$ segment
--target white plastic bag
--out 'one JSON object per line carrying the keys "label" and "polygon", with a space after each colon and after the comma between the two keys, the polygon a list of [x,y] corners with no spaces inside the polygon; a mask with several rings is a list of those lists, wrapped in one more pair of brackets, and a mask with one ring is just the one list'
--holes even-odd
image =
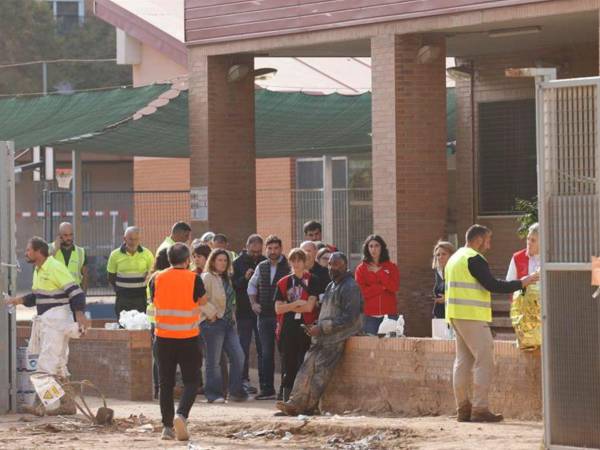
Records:
{"label": "white plastic bag", "polygon": [[391,333],[396,333],[397,327],[397,322],[394,320],[389,318],[388,315],[385,315],[384,318],[381,323],[378,330],[378,335],[385,335],[385,337],[389,337],[393,334]]}
{"label": "white plastic bag", "polygon": [[35,373],[31,375],[30,380],[38,396],[45,407],[50,410],[54,409],[59,406],[58,400],[66,394],[60,385],[53,376],[42,373]]}
{"label": "white plastic bag", "polygon": [[150,329],[150,324],[146,314],[135,310],[131,310],[129,311],[121,311],[119,319],[119,324],[126,329],[131,330],[137,330]]}

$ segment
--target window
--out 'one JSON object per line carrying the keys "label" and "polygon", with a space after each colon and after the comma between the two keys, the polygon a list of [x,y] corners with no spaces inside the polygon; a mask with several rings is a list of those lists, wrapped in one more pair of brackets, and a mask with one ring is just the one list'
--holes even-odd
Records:
{"label": "window", "polygon": [[83,22],[84,14],[84,5],[83,0],[52,0],[48,2],[56,20],[59,32],[64,33],[68,32]]}
{"label": "window", "polygon": [[479,103],[479,214],[488,215],[514,213],[515,198],[531,199],[537,192],[535,100],[525,100],[485,103]]}

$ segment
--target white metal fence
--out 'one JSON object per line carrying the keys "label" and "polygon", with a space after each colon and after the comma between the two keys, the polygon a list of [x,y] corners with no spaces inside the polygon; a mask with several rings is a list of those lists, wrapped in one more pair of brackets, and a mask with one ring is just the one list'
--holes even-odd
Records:
{"label": "white metal fence", "polygon": [[600,448],[600,327],[600,299],[592,299],[591,272],[591,256],[600,256],[600,193],[599,107],[600,78],[537,82],[538,172],[542,259],[544,401],[545,443],[550,449]]}

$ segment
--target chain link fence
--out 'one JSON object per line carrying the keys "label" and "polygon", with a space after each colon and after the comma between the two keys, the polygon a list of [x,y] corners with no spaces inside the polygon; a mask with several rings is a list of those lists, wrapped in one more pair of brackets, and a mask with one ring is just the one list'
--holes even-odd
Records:
{"label": "chain link fence", "polygon": [[[85,248],[88,262],[89,280],[88,295],[93,296],[113,295],[113,290],[108,284],[106,273],[106,264],[111,251],[121,245],[124,230],[132,224],[142,229],[142,244],[153,252],[168,234],[173,223],[177,221],[190,221],[190,203],[188,191],[91,191],[83,193],[81,236],[77,238],[77,244]],[[71,207],[71,191],[44,191],[43,211],[17,211],[17,251],[20,267],[18,282],[18,291],[25,291],[30,288],[32,272],[31,266],[24,260],[24,252],[28,239],[35,235],[44,237],[48,241],[56,240],[59,223],[66,221],[71,222],[73,217]]]}

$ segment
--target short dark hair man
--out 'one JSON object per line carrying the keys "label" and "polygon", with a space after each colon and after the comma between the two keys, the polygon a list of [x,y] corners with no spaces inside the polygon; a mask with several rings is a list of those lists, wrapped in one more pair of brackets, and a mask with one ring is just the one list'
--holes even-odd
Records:
{"label": "short dark hair man", "polygon": [[[308,241],[318,242],[322,241],[322,224],[314,220],[310,220],[303,225],[304,239]],[[329,244],[325,244],[331,253],[337,251],[337,248],[333,245]]]}
{"label": "short dark hair man", "polygon": [[179,221],[174,224],[171,229],[171,234],[167,236],[157,249],[156,254],[157,254],[164,248],[168,248],[174,244],[178,242],[184,243],[189,241],[191,233],[191,227],[187,223]]}
{"label": "short dark hair man", "polygon": [[290,269],[286,259],[282,254],[282,240],[276,236],[272,235],[265,240],[267,259],[258,264],[249,281],[247,291],[252,309],[258,317],[258,330],[261,344],[262,356],[259,362],[263,376],[260,388],[260,393],[256,396],[256,400],[264,400],[275,399],[274,374],[275,341],[276,321],[274,299],[277,283],[280,279],[289,274]]}
{"label": "short dark hair man", "polygon": [[[25,253],[26,260],[34,266],[32,288],[32,293],[19,297],[6,299],[6,304],[11,305],[21,304],[27,307],[37,307],[39,339],[31,339],[29,345],[29,353],[39,353],[36,377],[45,375],[58,377],[63,383],[70,374],[67,368],[69,345],[69,341],[73,336],[74,315],[79,327],[79,331],[84,333],[89,325],[84,313],[86,305],[86,296],[65,265],[49,255],[49,246],[41,237],[33,237],[28,242]],[[58,415],[76,414],[75,404],[68,400],[68,396],[63,396],[60,401],[60,405],[49,414]],[[39,415],[45,414],[45,409],[36,396],[36,403],[29,408],[29,412]]]}
{"label": "short dark hair man", "polygon": [[258,367],[259,382],[261,386],[265,384],[262,368],[260,363],[262,356],[262,350],[258,332],[257,317],[251,306],[247,291],[249,281],[255,271],[258,264],[266,259],[263,253],[263,240],[261,236],[257,234],[252,234],[248,238],[244,249],[237,258],[233,261],[233,274],[232,281],[236,294],[236,317],[237,327],[240,343],[244,352],[243,382],[246,390],[249,394],[255,394],[258,392],[256,388],[250,384],[249,373],[249,366],[250,348],[253,335],[255,341],[257,357],[259,362]]}
{"label": "short dark hair man", "polygon": [[[446,298],[446,319],[454,328],[456,336],[456,360],[454,365],[453,386],[459,421],[488,422],[497,422],[503,420],[503,415],[490,412],[488,404],[488,396],[493,374],[493,339],[489,325],[492,319],[491,293],[509,293],[522,289],[528,285],[537,282],[539,274],[528,275],[520,280],[510,281],[499,280],[494,277],[483,254],[491,248],[492,231],[484,226],[476,224],[468,228],[465,236],[466,244],[452,255],[445,268]],[[471,381],[473,381],[472,401],[468,399]]]}
{"label": "short dark hair man", "polygon": [[[188,440],[187,419],[191,408],[195,400],[200,379],[201,355],[198,344],[200,310],[207,302],[204,285],[199,275],[189,270],[190,258],[189,248],[184,243],[175,243],[168,249],[167,254],[171,267],[158,273],[150,281],[150,297],[155,307],[155,343],[158,360],[160,387],[160,406],[163,426],[162,439]],[[184,388],[176,414],[173,405],[173,391],[175,384],[176,369],[179,364],[181,370]]]}
{"label": "short dark hair man", "polygon": [[226,235],[221,233],[216,233],[212,239],[212,249],[223,249],[228,251],[231,261],[234,261],[238,256],[235,251],[229,249],[229,243],[228,239]]}

